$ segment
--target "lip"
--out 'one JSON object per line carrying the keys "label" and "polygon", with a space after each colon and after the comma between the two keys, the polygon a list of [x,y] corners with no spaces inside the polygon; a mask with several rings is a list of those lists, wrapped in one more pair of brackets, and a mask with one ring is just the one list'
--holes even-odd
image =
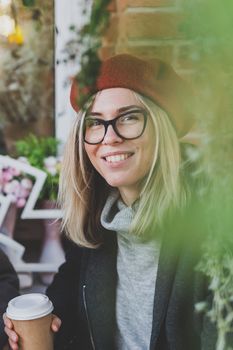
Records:
{"label": "lip", "polygon": [[109,152],[102,155],[100,157],[103,159],[110,156],[114,156],[122,154],[130,154],[131,157],[134,153],[135,152],[129,151],[115,151],[113,152]]}
{"label": "lip", "polygon": [[[108,168],[119,168],[123,166],[128,163],[131,158],[133,157],[134,153],[135,152],[125,151],[114,151],[116,152],[111,152],[107,153],[102,156],[101,155],[101,159]],[[119,155],[123,155],[121,154],[129,154],[129,157],[125,158],[127,159],[120,160],[116,162],[110,162],[106,160],[106,157]]]}

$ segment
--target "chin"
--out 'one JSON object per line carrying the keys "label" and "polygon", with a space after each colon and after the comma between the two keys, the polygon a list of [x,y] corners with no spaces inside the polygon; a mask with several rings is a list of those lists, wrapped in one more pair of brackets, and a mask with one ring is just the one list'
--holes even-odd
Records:
{"label": "chin", "polygon": [[121,178],[121,180],[119,179],[109,178],[111,179],[105,179],[108,184],[112,187],[118,187],[116,188],[123,186],[127,185],[126,184],[124,180],[124,183]]}
{"label": "chin", "polygon": [[107,181],[107,182],[111,187],[118,188],[124,185],[120,182],[116,181]]}
{"label": "chin", "polygon": [[129,187],[133,186],[133,183],[131,182],[124,181],[126,180],[125,178],[123,182],[122,179],[114,179],[110,178],[112,179],[106,179],[106,181],[111,187],[118,188],[125,187]]}
{"label": "chin", "polygon": [[101,175],[110,186],[113,187],[119,188],[122,187],[130,187],[137,183],[137,178],[132,177],[132,174],[134,174],[134,170],[129,171],[127,173],[126,171],[122,172],[113,172],[109,173],[102,172]]}

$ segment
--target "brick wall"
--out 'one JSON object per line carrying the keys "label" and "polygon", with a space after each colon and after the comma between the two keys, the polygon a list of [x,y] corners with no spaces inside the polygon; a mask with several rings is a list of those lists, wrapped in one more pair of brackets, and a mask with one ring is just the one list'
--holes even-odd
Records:
{"label": "brick wall", "polygon": [[101,50],[101,57],[106,58],[115,53],[129,53],[148,58],[158,57],[171,63],[180,74],[188,79],[191,78],[194,70],[195,62],[198,61],[198,55],[193,43],[182,30],[182,24],[185,18],[181,3],[182,0],[112,0],[109,6],[109,10],[111,14],[110,20],[110,24],[103,39],[103,46]]}

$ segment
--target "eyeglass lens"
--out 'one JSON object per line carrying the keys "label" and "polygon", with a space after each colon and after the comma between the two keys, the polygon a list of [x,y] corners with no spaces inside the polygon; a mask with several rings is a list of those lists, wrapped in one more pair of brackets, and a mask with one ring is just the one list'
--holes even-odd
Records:
{"label": "eyeglass lens", "polygon": [[139,110],[137,111],[131,111],[115,118],[113,120],[107,121],[97,118],[86,116],[84,123],[84,138],[85,142],[92,144],[96,144],[102,142],[109,126],[111,124],[116,134],[124,139],[134,139],[140,137],[143,132],[145,128],[146,118],[145,112]]}

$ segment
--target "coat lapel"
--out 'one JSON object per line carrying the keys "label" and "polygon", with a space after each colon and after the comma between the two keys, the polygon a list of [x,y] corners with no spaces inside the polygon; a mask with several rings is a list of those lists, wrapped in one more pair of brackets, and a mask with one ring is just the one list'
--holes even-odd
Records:
{"label": "coat lapel", "polygon": [[158,338],[160,334],[162,325],[165,319],[167,309],[174,279],[177,264],[178,248],[178,240],[172,240],[172,237],[168,235],[164,235],[160,253],[160,255],[157,276],[156,280],[154,301],[153,314],[153,318],[152,331],[150,345],[150,350],[155,349]]}
{"label": "coat lapel", "polygon": [[95,349],[104,350],[114,349],[115,322],[115,309],[116,287],[116,280],[117,276],[116,269],[116,265],[117,245],[115,233],[108,231],[105,242],[101,248],[92,251],[89,258],[85,280],[85,284],[86,312],[88,313],[89,323],[93,337],[93,340],[95,345]]}

